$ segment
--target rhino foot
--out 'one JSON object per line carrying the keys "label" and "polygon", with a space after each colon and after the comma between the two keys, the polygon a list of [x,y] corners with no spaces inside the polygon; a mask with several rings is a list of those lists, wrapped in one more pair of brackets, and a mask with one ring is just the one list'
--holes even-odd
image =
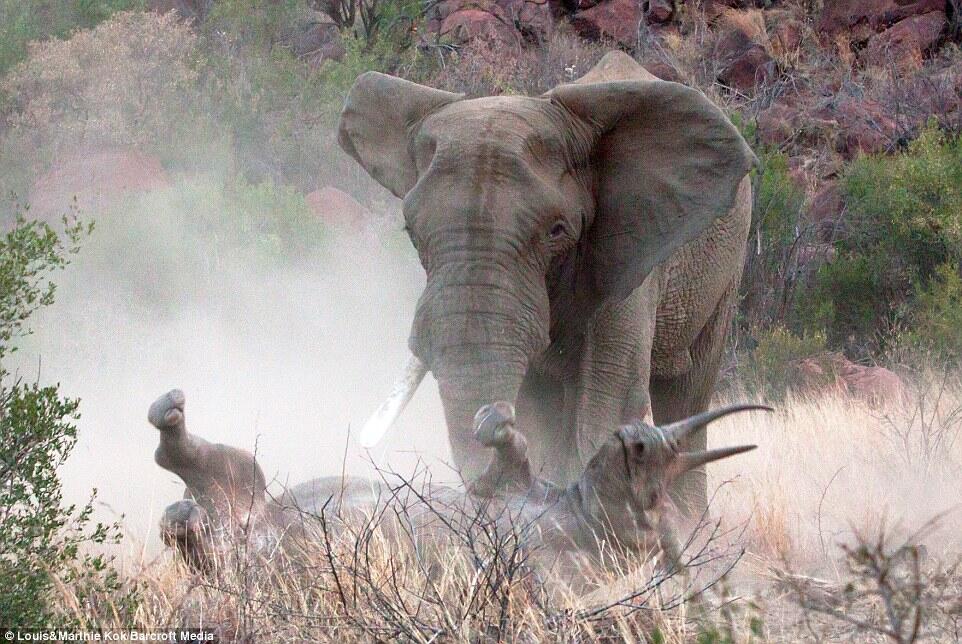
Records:
{"label": "rhino foot", "polygon": [[185,395],[180,389],[174,389],[159,397],[150,407],[148,415],[148,421],[154,426],[159,429],[164,429],[176,426],[184,421]]}

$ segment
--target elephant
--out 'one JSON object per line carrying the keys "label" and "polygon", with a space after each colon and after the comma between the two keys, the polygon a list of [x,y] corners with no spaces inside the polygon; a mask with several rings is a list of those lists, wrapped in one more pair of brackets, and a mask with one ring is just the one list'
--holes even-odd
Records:
{"label": "elephant", "polygon": [[[573,481],[614,427],[637,418],[668,424],[706,410],[714,388],[743,265],[751,218],[752,198],[749,171],[758,160],[729,118],[702,93],[685,85],[659,80],[623,52],[611,52],[581,78],[536,97],[495,96],[470,99],[373,71],[358,76],[346,99],[339,122],[338,144],[378,182],[401,200],[405,228],[427,275],[426,286],[417,305],[408,341],[411,357],[396,389],[363,429],[362,444],[373,445],[392,424],[428,370],[437,379],[453,460],[467,481],[484,470],[485,454],[472,435],[471,420],[478,407],[499,400],[513,402],[530,449],[532,465],[541,473],[561,483]],[[701,467],[678,478],[672,492],[685,513],[699,513],[707,504],[707,480]],[[707,436],[697,432],[686,439],[685,449],[705,449]]]}
{"label": "elephant", "polygon": [[[668,568],[681,570],[682,544],[695,528],[680,514],[667,492],[673,480],[698,466],[756,449],[754,444],[686,453],[680,445],[715,419],[737,412],[769,408],[756,405],[735,405],[703,413],[660,428],[638,420],[610,431],[573,485],[563,487],[536,475],[528,458],[526,437],[516,429],[516,412],[511,402],[499,401],[479,409],[472,422],[474,439],[491,455],[486,469],[466,492],[443,486],[431,486],[411,504],[405,504],[381,482],[338,476],[317,478],[287,490],[277,499],[266,497],[265,477],[250,452],[226,445],[212,444],[186,431],[183,392],[174,389],[152,404],[149,419],[160,431],[160,444],[154,456],[158,465],[176,473],[187,485],[185,498],[168,506],[161,519],[162,541],[179,552],[190,567],[205,573],[214,569],[218,551],[229,548],[232,538],[243,534],[256,550],[269,555],[306,536],[302,514],[332,516],[339,522],[381,516],[380,528],[391,540],[404,541],[406,535],[416,534],[419,551],[430,551],[424,543],[438,544],[464,516],[477,525],[476,517],[487,516],[501,529],[520,532],[535,564],[547,571],[561,572],[569,581],[588,565],[599,565],[607,552],[661,556]],[[387,504],[389,512],[376,511]],[[457,538],[443,543],[461,543]]]}

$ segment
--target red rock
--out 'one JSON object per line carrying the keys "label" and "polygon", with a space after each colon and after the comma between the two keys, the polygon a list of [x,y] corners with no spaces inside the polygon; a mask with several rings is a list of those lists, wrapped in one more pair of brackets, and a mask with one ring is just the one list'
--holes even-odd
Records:
{"label": "red rock", "polygon": [[520,31],[523,38],[537,42],[544,42],[552,34],[554,27],[554,20],[552,16],[552,9],[548,0],[497,0],[498,5],[507,17]]}
{"label": "red rock", "polygon": [[796,390],[808,395],[819,394],[848,395],[874,407],[878,407],[904,403],[907,397],[907,389],[901,378],[889,369],[882,367],[867,367],[853,363],[840,353],[828,353],[796,361],[792,366],[797,375]]}
{"label": "red rock", "polygon": [[[752,34],[742,28],[740,20],[729,19],[724,22],[726,26],[714,46],[713,55],[721,69],[718,78],[719,82],[732,89],[748,94],[774,77],[776,70],[775,63],[762,44],[753,40]],[[741,15],[737,12],[730,11],[727,16],[731,17]]]}
{"label": "red rock", "polygon": [[947,24],[946,14],[940,10],[921,15],[909,17],[880,33],[872,36],[869,40],[863,57],[867,64],[884,67],[894,65],[896,69],[903,72],[921,68],[924,57],[938,41]]}
{"label": "red rock", "polygon": [[674,13],[674,8],[672,0],[646,0],[643,6],[646,20],[649,24],[662,24],[670,22]]}
{"label": "red rock", "polygon": [[307,60],[312,65],[317,66],[326,60],[341,61],[346,52],[339,30],[333,19],[325,14],[315,12],[311,20],[299,25],[292,37],[292,45],[293,53],[300,58]]}
{"label": "red rock", "polygon": [[504,18],[491,11],[479,9],[461,9],[450,14],[442,20],[440,27],[440,35],[461,44],[474,40],[484,39],[493,43],[512,46],[520,46],[520,33]]}
{"label": "red rock", "polygon": [[669,63],[660,61],[643,62],[643,67],[658,78],[662,80],[674,82],[681,82],[682,80],[678,70]]}
{"label": "red rock", "polygon": [[944,11],[946,6],[945,0],[825,0],[817,26],[819,32],[830,37],[843,33],[852,41],[863,41],[869,38],[871,34],[879,32],[900,21],[910,17],[936,11]]}
{"label": "red rock", "polygon": [[847,393],[847,388],[845,384],[832,369],[830,363],[825,356],[816,356],[795,361],[790,367],[796,374],[793,389],[804,395],[843,395]]}
{"label": "red rock", "polygon": [[503,18],[504,16],[500,14],[500,8],[495,0],[442,0],[436,4],[437,17],[440,21],[444,21],[450,16],[455,13],[464,10],[478,10],[490,13],[494,12],[499,17]]}
{"label": "red rock", "polygon": [[66,212],[76,196],[76,205],[82,211],[87,211],[105,206],[115,199],[128,194],[168,187],[171,182],[159,159],[151,155],[132,150],[107,150],[83,152],[55,162],[49,171],[35,181],[30,192],[31,213],[39,217],[58,216]]}
{"label": "red rock", "polygon": [[704,16],[710,25],[723,14],[731,9],[739,9],[748,8],[754,4],[747,0],[700,0],[695,6],[696,10],[704,12]]}
{"label": "red rock", "polygon": [[764,85],[776,76],[776,67],[774,59],[759,45],[754,45],[737,56],[723,68],[718,77],[719,82],[730,88],[746,94],[751,94],[760,86]]}
{"label": "red rock", "polygon": [[828,124],[835,123],[835,150],[850,160],[860,153],[878,153],[890,150],[898,136],[898,128],[894,120],[888,117],[883,107],[876,101],[847,97],[832,103],[815,113],[815,116],[824,119]]}
{"label": "red rock", "polygon": [[800,21],[790,18],[780,20],[771,28],[769,36],[774,56],[781,60],[795,54],[801,46],[803,38],[803,25]]}
{"label": "red rock", "polygon": [[327,224],[335,228],[354,231],[363,230],[372,219],[372,213],[347,193],[331,186],[326,186],[310,193],[305,196],[307,204],[313,214]]}
{"label": "red rock", "polygon": [[844,384],[849,394],[874,406],[904,402],[907,393],[906,388],[901,378],[889,369],[882,367],[869,367],[856,364],[850,361],[841,354],[830,354],[833,369],[837,376]]}
{"label": "red rock", "polygon": [[798,110],[783,103],[773,103],[770,107],[760,113],[757,118],[757,125],[759,137],[764,144],[771,146],[779,146],[793,138],[797,129]]}
{"label": "red rock", "polygon": [[603,40],[609,40],[626,47],[637,47],[638,31],[638,26],[643,15],[640,0],[605,0],[604,2],[586,10],[578,12],[571,20],[571,24],[580,36],[587,39],[596,41]]}

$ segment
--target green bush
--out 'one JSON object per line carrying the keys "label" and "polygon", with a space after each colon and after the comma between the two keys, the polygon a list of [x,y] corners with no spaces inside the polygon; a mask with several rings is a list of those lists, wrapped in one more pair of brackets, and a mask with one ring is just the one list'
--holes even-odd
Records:
{"label": "green bush", "polygon": [[26,57],[28,42],[51,38],[64,38],[75,30],[93,27],[117,12],[142,7],[145,0],[0,0],[0,77],[11,67]]}
{"label": "green bush", "polygon": [[78,31],[65,40],[54,39],[30,45],[28,57],[12,69],[0,82],[3,91],[16,97],[0,145],[0,167],[18,169],[24,176],[7,178],[0,188],[24,193],[35,176],[45,171],[51,160],[68,156],[79,150],[133,146],[166,159],[179,158],[186,161],[201,154],[194,142],[217,140],[215,126],[206,115],[206,105],[198,88],[200,57],[197,37],[189,26],[178,22],[173,14],[161,16],[151,12],[121,12],[91,30]]}
{"label": "green bush", "polygon": [[797,335],[784,327],[776,326],[757,334],[757,343],[753,350],[744,355],[739,361],[737,375],[740,383],[752,393],[768,399],[777,400],[783,397],[787,391],[799,384],[796,380],[796,371],[789,366],[803,359],[817,357],[826,352],[826,339],[823,334],[817,333]]}
{"label": "green bush", "polygon": [[926,328],[938,333],[930,314],[937,309],[940,315],[953,314],[944,308],[953,302],[938,294],[939,283],[948,284],[947,274],[962,265],[962,141],[946,137],[932,124],[905,151],[893,156],[864,156],[853,162],[845,175],[844,186],[848,215],[845,232],[836,243],[836,260],[820,268],[803,307],[810,326],[824,328],[831,346],[844,347],[849,354],[878,356],[888,349],[891,329],[914,323],[915,319],[930,320]]}
{"label": "green bush", "polygon": [[[754,202],[744,277],[741,284],[738,324],[742,335],[754,330],[780,326],[796,327],[795,300],[798,285],[798,253],[814,236],[814,231],[801,227],[806,194],[789,173],[788,157],[783,153],[763,146],[756,141],[755,151],[760,163],[752,172]],[[756,139],[754,127],[745,125],[740,128],[748,141]]]}
{"label": "green bush", "polygon": [[[118,591],[121,585],[106,556],[89,553],[88,547],[118,538],[117,528],[91,522],[92,499],[82,507],[65,505],[57,468],[63,464],[76,444],[79,401],[62,397],[58,387],[24,382],[3,366],[3,360],[16,350],[16,341],[28,332],[27,321],[36,310],[53,302],[55,288],[48,278],[49,273],[63,268],[85,231],[78,225],[68,226],[62,239],[49,225],[16,217],[16,225],[0,239],[0,623],[7,627],[42,627],[71,624],[77,613],[83,614],[92,603]],[[58,587],[66,588],[77,602],[71,615],[60,610],[63,592]]]}
{"label": "green bush", "polygon": [[359,27],[343,32],[346,53],[342,61],[325,61],[319,68],[297,58],[286,41],[292,28],[310,20],[309,11],[302,0],[225,0],[216,4],[203,26],[204,84],[212,113],[232,143],[237,173],[247,181],[258,182],[270,179],[279,183],[290,183],[307,190],[338,181],[343,187],[357,176],[348,158],[340,152],[333,134],[345,96],[358,75],[371,70],[409,75],[421,65],[419,51],[412,46],[410,26],[420,13],[418,2],[377,3],[377,35],[365,35]]}
{"label": "green bush", "polygon": [[928,286],[919,289],[914,315],[905,339],[921,353],[931,355],[954,366],[958,366],[962,360],[962,279],[957,266],[950,264],[944,264],[936,269],[934,279],[930,280]]}

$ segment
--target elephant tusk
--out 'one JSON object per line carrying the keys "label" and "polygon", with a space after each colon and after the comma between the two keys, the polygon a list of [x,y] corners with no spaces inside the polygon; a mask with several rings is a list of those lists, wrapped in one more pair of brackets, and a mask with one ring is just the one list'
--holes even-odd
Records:
{"label": "elephant tusk", "polygon": [[395,384],[389,396],[371,416],[362,429],[359,438],[360,445],[365,448],[373,448],[384,436],[394,423],[413,396],[428,371],[427,365],[417,357],[412,354],[406,364],[402,375]]}

